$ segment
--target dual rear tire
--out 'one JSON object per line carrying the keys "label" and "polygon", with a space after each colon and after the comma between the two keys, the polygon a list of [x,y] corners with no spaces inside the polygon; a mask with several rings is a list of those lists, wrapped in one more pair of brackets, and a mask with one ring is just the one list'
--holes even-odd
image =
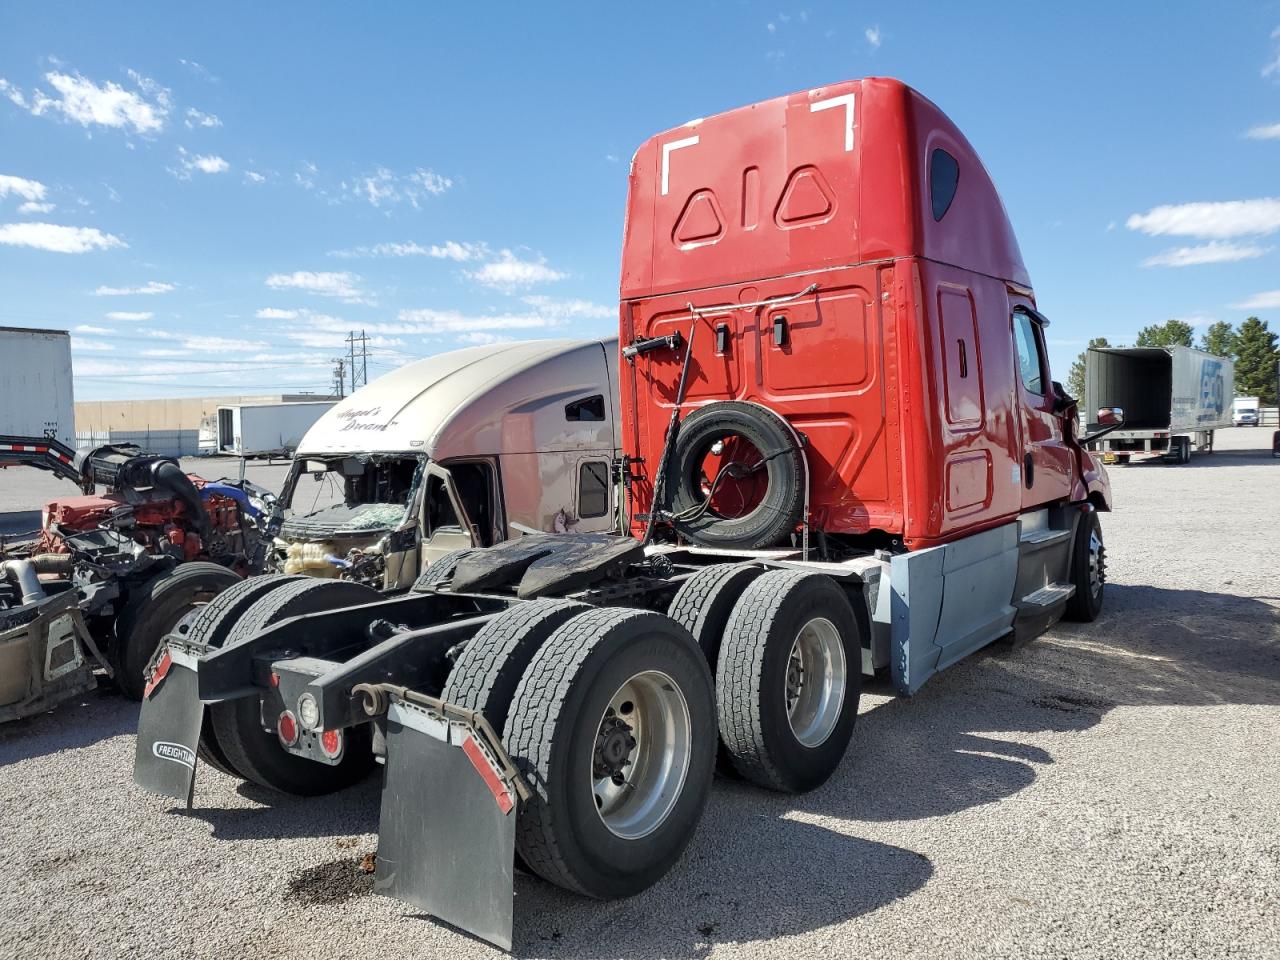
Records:
{"label": "dual rear tire", "polygon": [[829,577],[808,572],[725,565],[702,570],[681,587],[668,616],[629,608],[593,608],[563,600],[539,600],[517,605],[487,623],[460,653],[441,695],[446,702],[484,713],[535,793],[521,809],[516,838],[520,862],[546,880],[588,896],[608,899],[633,895],[662,877],[688,845],[707,800],[719,742],[721,765],[764,787],[789,793],[812,789],[830,777],[847,748],[859,704],[861,648],[857,622],[844,591]]}

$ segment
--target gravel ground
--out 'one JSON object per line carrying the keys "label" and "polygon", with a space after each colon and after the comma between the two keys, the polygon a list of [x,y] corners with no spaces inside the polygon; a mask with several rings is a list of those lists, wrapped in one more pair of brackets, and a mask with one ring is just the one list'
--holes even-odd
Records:
{"label": "gravel ground", "polygon": [[[933,679],[911,700],[892,698],[881,684],[866,694],[851,750],[832,781],[809,795],[790,798],[720,781],[687,858],[650,892],[618,903],[587,902],[524,876],[517,880],[515,954],[533,957],[766,957],[883,955],[897,957],[1274,957],[1280,954],[1280,578],[1276,577],[1280,464],[1260,449],[1270,432],[1228,429],[1219,435],[1220,452],[1181,468],[1154,464],[1112,469],[1117,511],[1104,519],[1110,562],[1105,614],[1094,626],[1061,625],[1018,651],[997,645]],[[100,691],[48,714],[0,728],[0,817],[5,835],[4,882],[0,887],[0,956],[207,957],[498,956],[497,952],[393,901],[373,896],[359,860],[376,847],[377,781],[323,799],[280,799],[203,768],[191,813],[138,791],[129,781],[136,707]]]}

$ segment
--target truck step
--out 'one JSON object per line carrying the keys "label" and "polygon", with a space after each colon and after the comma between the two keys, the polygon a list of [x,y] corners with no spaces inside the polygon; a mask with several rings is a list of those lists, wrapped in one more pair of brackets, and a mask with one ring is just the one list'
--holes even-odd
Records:
{"label": "truck step", "polygon": [[1021,603],[1027,606],[1049,607],[1056,603],[1070,598],[1075,592],[1075,585],[1067,583],[1051,583],[1023,597]]}
{"label": "truck step", "polygon": [[1020,542],[1039,545],[1052,543],[1067,539],[1071,534],[1071,530],[1061,530],[1042,528],[1023,532],[1020,536]]}

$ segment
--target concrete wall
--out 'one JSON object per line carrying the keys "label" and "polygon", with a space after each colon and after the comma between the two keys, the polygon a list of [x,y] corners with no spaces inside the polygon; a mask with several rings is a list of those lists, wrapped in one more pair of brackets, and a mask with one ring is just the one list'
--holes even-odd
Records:
{"label": "concrete wall", "polygon": [[202,418],[206,415],[215,413],[219,405],[250,403],[271,403],[326,399],[320,395],[277,394],[264,395],[102,401],[80,401],[75,403],[75,428],[77,433],[111,431],[198,431]]}

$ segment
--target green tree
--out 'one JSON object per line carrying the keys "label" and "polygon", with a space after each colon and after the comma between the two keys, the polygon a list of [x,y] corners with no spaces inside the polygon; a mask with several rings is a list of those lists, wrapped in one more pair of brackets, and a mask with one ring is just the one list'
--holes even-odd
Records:
{"label": "green tree", "polygon": [[[1087,350],[1080,353],[1069,370],[1066,387],[1070,396],[1083,401],[1085,389],[1086,363]],[[1103,348],[1111,346],[1105,337],[1091,338],[1088,344],[1088,348]]]}
{"label": "green tree", "polygon": [[1267,323],[1252,315],[1240,325],[1236,338],[1237,355],[1235,369],[1235,387],[1237,395],[1258,396],[1263,406],[1274,406],[1277,402],[1277,365],[1280,361],[1280,351],[1277,347],[1277,334],[1270,331]]}
{"label": "green tree", "polygon": [[1217,321],[1210,325],[1202,336],[1201,343],[1201,349],[1216,356],[1235,359],[1237,347],[1237,336],[1231,324],[1225,321]]}
{"label": "green tree", "polygon": [[1188,324],[1180,320],[1170,319],[1163,324],[1151,325],[1143,328],[1139,333],[1135,345],[1139,347],[1160,347],[1178,345],[1189,347],[1194,346],[1193,328]]}

